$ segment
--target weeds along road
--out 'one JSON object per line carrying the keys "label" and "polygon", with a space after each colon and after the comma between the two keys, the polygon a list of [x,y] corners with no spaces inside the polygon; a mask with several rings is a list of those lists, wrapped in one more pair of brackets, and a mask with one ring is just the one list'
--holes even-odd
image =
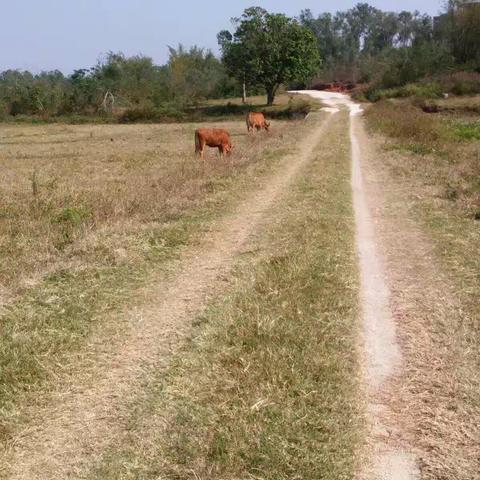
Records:
{"label": "weeds along road", "polygon": [[127,325],[121,344],[109,344],[106,338],[92,339],[89,348],[95,351],[94,365],[89,365],[79,377],[62,379],[37,411],[29,411],[33,416],[28,425],[10,444],[7,459],[6,479],[59,479],[80,477],[113,441],[122,435],[123,400],[141,387],[147,372],[165,367],[173,353],[181,346],[182,340],[189,332],[192,321],[204,309],[208,299],[222,289],[222,285],[237,257],[246,247],[249,237],[269,222],[268,211],[281,200],[320,144],[330,119],[327,114],[315,114],[312,119],[312,127],[294,155],[287,155],[260,190],[252,191],[245,200],[239,203],[234,212],[218,222],[199,247],[188,250],[176,267],[176,272],[167,280],[152,283],[143,294],[150,301],[125,314],[128,318]]}

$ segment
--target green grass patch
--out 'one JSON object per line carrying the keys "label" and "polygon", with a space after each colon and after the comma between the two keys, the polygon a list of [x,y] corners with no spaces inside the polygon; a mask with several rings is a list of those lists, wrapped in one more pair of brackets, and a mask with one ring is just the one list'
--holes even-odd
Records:
{"label": "green grass patch", "polygon": [[287,479],[349,479],[354,477],[363,421],[359,405],[358,324],[358,284],[354,244],[354,223],[351,203],[349,145],[344,116],[338,115],[311,164],[277,212],[282,222],[272,226],[262,241],[268,253],[256,262],[248,262],[238,268],[235,286],[226,297],[216,300],[197,322],[198,328],[190,343],[176,356],[166,375],[153,374],[144,391],[132,406],[128,431],[118,446],[113,446],[90,475],[91,479],[196,478],[221,479],[259,478],[272,480]]}
{"label": "green grass patch", "polygon": [[461,140],[480,140],[480,122],[474,122],[472,123],[461,123],[457,124],[454,130],[455,137]]}

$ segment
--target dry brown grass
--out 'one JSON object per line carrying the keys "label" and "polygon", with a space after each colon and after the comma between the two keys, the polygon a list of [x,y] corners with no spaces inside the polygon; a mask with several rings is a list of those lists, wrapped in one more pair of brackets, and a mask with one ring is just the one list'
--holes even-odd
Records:
{"label": "dry brown grass", "polygon": [[163,223],[179,217],[227,188],[233,177],[282,144],[281,136],[286,127],[285,123],[277,123],[273,136],[247,137],[242,123],[228,123],[221,126],[232,130],[236,150],[232,160],[235,166],[220,162],[213,151],[209,151],[209,161],[204,165],[193,158],[193,137],[194,125],[126,126],[78,126],[4,127],[0,144],[0,199],[0,244],[4,259],[0,267],[0,283],[14,293],[31,278],[56,269],[57,265],[78,261],[82,264],[113,261],[126,252],[116,250],[127,246],[109,242],[108,237],[131,234],[135,235],[152,223]]}
{"label": "dry brown grass", "polygon": [[446,99],[441,99],[429,101],[429,104],[435,105],[440,112],[447,112],[452,114],[461,115],[476,115],[480,114],[480,94],[475,96],[451,96]]}
{"label": "dry brown grass", "polygon": [[304,123],[275,122],[272,135],[247,136],[243,122],[217,123],[230,130],[236,147],[232,164],[219,162],[216,152],[209,151],[205,166],[194,156],[193,125],[77,126],[3,126],[0,144],[0,213],[0,247],[2,254],[0,281],[3,295],[0,355],[0,440],[8,436],[9,413],[25,391],[34,392],[38,385],[55,379],[65,354],[82,347],[94,325],[100,326],[106,312],[117,309],[128,302],[136,287],[144,283],[150,274],[198,238],[207,223],[229,209],[259,176],[266,174],[291,147],[287,140],[302,135]]}
{"label": "dry brown grass", "polygon": [[[479,207],[479,163],[480,142],[476,140],[462,141],[449,133],[450,119],[418,113],[420,131],[438,129],[440,139],[429,154],[412,153],[407,136],[383,129],[376,116],[385,109],[377,111],[369,114],[370,125],[389,135],[389,140],[382,139],[386,152],[372,156],[380,175],[379,184],[389,186],[384,214],[391,231],[385,233],[385,241],[390,243],[390,269],[393,273],[393,305],[405,354],[405,372],[395,390],[399,417],[405,420],[421,461],[422,478],[433,480],[467,480],[480,478],[480,406],[478,394],[480,390],[480,345],[478,341],[480,330],[480,294],[479,261],[480,237],[477,214]],[[397,111],[387,113],[389,119],[400,118],[399,131],[411,112],[397,103]],[[433,122],[434,126],[424,124]]]}
{"label": "dry brown grass", "polygon": [[480,127],[468,117],[462,117],[459,113],[453,118],[449,115],[439,115],[427,114],[408,102],[397,102],[393,103],[385,101],[377,104],[368,109],[366,114],[370,127],[390,137],[389,149],[410,152],[416,155],[406,157],[396,167],[398,173],[422,179],[432,189],[432,194],[454,207],[457,213],[472,219],[480,217],[480,150],[479,145]]}
{"label": "dry brown grass", "polygon": [[436,147],[442,139],[442,130],[433,117],[430,117],[415,106],[407,102],[391,101],[385,100],[374,105],[367,109],[366,115],[370,125],[375,129],[380,131],[385,134],[402,142],[403,146],[419,153],[427,153]]}

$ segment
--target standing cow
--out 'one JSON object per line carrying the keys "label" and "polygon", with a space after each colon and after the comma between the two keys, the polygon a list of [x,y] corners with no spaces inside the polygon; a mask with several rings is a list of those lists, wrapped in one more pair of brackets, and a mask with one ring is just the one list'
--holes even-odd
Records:
{"label": "standing cow", "polygon": [[205,146],[216,148],[218,148],[221,158],[223,159],[225,154],[230,154],[233,149],[230,134],[226,130],[213,128],[202,128],[195,131],[195,152],[200,155],[201,158],[204,159],[204,154]]}
{"label": "standing cow", "polygon": [[262,129],[269,131],[270,123],[266,121],[264,114],[260,112],[249,112],[247,115],[246,121],[248,132],[257,130],[258,131]]}

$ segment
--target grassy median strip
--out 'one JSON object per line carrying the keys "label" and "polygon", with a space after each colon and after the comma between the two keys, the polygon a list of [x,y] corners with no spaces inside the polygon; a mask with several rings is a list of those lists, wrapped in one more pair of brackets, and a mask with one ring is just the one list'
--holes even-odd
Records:
{"label": "grassy median strip", "polygon": [[91,474],[94,479],[186,478],[217,479],[345,479],[354,477],[355,455],[362,427],[362,417],[358,400],[358,354],[356,346],[358,331],[357,296],[358,287],[354,247],[354,224],[351,205],[349,149],[344,117],[338,115],[307,169],[278,209],[263,241],[265,256],[239,265],[234,287],[226,297],[217,300],[200,319],[196,335],[176,358],[166,376],[150,378],[145,392],[134,404],[128,431]]}

